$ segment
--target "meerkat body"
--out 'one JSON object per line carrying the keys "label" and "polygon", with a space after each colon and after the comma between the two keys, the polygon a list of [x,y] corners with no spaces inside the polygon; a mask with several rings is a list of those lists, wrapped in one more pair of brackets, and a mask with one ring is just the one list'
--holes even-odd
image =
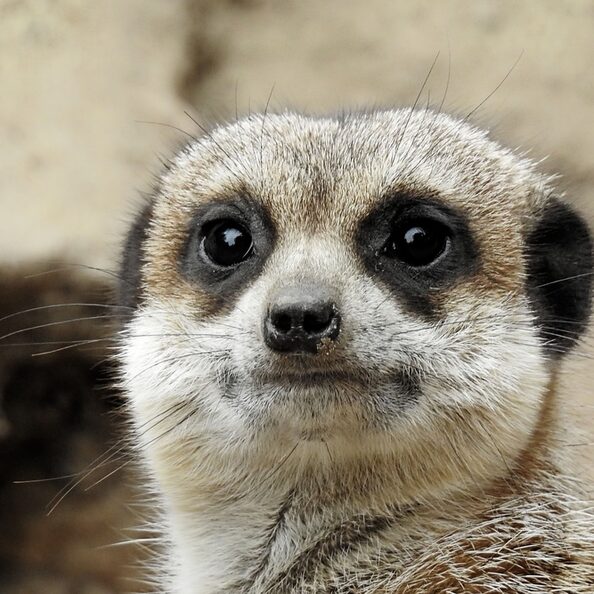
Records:
{"label": "meerkat body", "polygon": [[131,231],[125,248],[121,302],[134,310],[122,334],[121,357],[137,443],[159,494],[168,542],[162,588],[175,594],[243,593],[543,593],[586,594],[594,591],[593,520],[563,475],[557,426],[555,379],[560,359],[585,327],[590,307],[591,246],[588,231],[578,216],[553,196],[549,183],[529,162],[510,153],[467,124],[431,111],[397,110],[319,119],[293,114],[255,116],[215,130],[177,154]]}

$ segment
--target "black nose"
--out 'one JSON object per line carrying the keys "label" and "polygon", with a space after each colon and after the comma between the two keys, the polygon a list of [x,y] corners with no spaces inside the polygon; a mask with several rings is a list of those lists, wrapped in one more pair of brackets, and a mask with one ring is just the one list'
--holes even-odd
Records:
{"label": "black nose", "polygon": [[264,336],[266,344],[275,351],[296,353],[300,352],[317,353],[324,340],[334,341],[338,336],[340,329],[340,316],[336,306],[325,290],[318,287],[306,286],[285,288],[276,295],[268,311],[264,324]]}

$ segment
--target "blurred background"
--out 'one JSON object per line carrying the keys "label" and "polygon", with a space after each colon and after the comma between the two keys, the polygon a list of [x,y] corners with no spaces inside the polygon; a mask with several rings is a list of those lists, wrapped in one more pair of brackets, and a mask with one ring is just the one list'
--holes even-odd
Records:
{"label": "blurred background", "polygon": [[[559,188],[594,224],[594,73],[594,1],[588,0],[463,1],[385,0],[0,0],[0,594],[108,594],[144,590],[134,560],[144,554],[144,544],[127,546],[126,541],[147,536],[131,529],[141,522],[135,505],[134,476],[123,459],[121,399],[110,379],[114,373],[108,339],[118,322],[108,309],[121,239],[141,192],[149,189],[161,155],[167,155],[184,137],[175,127],[196,134],[197,128],[185,111],[205,126],[263,108],[270,96],[270,109],[289,107],[315,112],[369,105],[412,105],[436,55],[438,59],[419,102],[439,104],[447,88],[445,111],[465,114],[478,107],[472,120],[492,129],[495,137],[543,162],[542,170],[560,173]],[[562,406],[569,419],[568,442],[585,476],[592,480],[593,403],[592,332],[565,367]]]}

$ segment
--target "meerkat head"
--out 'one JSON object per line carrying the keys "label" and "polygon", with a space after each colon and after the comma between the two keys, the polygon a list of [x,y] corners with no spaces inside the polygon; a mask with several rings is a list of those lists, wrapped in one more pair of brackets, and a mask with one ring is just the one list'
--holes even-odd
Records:
{"label": "meerkat head", "polygon": [[397,110],[323,119],[287,114],[250,117],[212,131],[177,154],[127,238],[122,273],[122,303],[133,310],[123,335],[124,383],[129,393],[136,429],[159,480],[168,488],[191,484],[232,467],[245,477],[251,468],[269,468],[293,454],[282,470],[284,478],[314,467],[322,474],[329,469],[378,468],[384,460],[410,497],[437,486],[470,481],[509,468],[536,428],[554,366],[584,329],[590,310],[591,245],[588,231],[581,219],[552,193],[549,183],[529,162],[492,142],[484,132],[447,116],[426,111]]}

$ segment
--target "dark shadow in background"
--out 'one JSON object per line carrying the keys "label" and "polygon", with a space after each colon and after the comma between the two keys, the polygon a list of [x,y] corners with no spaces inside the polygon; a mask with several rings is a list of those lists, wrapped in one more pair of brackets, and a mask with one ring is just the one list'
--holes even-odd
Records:
{"label": "dark shadow in background", "polygon": [[77,486],[48,514],[60,490],[68,486],[69,479],[30,481],[78,474],[121,438],[121,398],[113,386],[115,369],[110,358],[114,330],[117,326],[117,312],[109,308],[111,289],[109,285],[71,269],[48,272],[56,266],[45,265],[36,268],[0,272],[0,438],[0,593],[5,594],[112,594],[139,588],[127,580],[133,577],[134,546],[112,547],[113,543],[127,539],[126,529],[138,523],[128,506],[133,500],[124,469],[110,474],[122,464],[122,454],[100,467]]}

